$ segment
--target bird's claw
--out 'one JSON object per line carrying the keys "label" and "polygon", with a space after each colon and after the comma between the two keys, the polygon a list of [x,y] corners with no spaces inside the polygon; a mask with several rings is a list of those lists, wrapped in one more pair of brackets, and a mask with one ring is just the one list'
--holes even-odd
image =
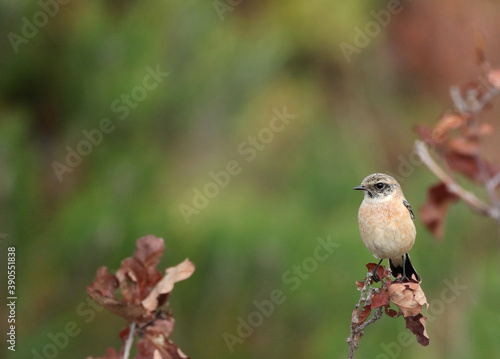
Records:
{"label": "bird's claw", "polygon": [[408,281],[410,281],[408,277],[406,276],[398,276],[395,280],[394,282],[397,283],[402,283],[404,281],[410,282]]}

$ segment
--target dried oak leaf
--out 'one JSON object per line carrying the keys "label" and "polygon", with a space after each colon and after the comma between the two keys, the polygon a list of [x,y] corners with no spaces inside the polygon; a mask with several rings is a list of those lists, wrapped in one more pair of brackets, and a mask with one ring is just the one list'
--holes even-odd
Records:
{"label": "dried oak leaf", "polygon": [[[388,271],[385,266],[379,266],[376,273],[379,278],[380,279],[388,277]],[[372,273],[375,269],[377,265],[376,263],[367,263],[366,266],[368,270],[368,271]]]}
{"label": "dried oak leaf", "polygon": [[[129,321],[141,323],[147,322],[153,319],[151,315],[143,306],[141,302],[150,292],[154,285],[161,280],[161,274],[156,268],[160,258],[163,254],[164,244],[163,239],[149,235],[138,240],[133,257],[127,258],[123,262],[115,275],[111,275],[106,267],[98,269],[96,279],[87,289],[89,296],[99,304],[114,313],[123,317]],[[122,296],[122,300],[118,300],[115,295],[115,291],[119,286]]]}
{"label": "dried oak leaf", "polygon": [[146,298],[142,302],[143,307],[150,312],[154,311],[158,307],[159,303],[159,299],[161,295],[167,294],[171,292],[173,288],[175,283],[188,278],[192,275],[195,269],[195,265],[187,259],[174,267],[166,268],[165,276],[159,281]]}
{"label": "dried oak leaf", "polygon": [[87,292],[91,298],[103,307],[114,313],[131,321],[136,321],[143,320],[147,313],[145,309],[140,305],[127,303],[119,300],[115,297],[115,291],[118,286],[118,280],[115,275],[111,275],[106,267],[101,267],[98,271],[95,281],[87,287]]}
{"label": "dried oak leaf", "polygon": [[427,202],[420,208],[420,215],[423,223],[436,238],[442,238],[444,232],[446,215],[450,204],[459,198],[454,194],[448,191],[446,184],[441,182],[429,188],[427,198]]}
{"label": "dried oak leaf", "polygon": [[364,286],[364,281],[356,281],[356,286],[358,290],[361,290]]}
{"label": "dried oak leaf", "polygon": [[[186,279],[191,276],[195,269],[194,264],[187,260],[174,267],[168,268],[164,278],[156,268],[164,251],[164,244],[163,239],[152,236],[148,236],[138,239],[133,257],[126,258],[121,264],[115,275],[110,274],[107,268],[103,267],[98,270],[96,279],[87,289],[88,294],[100,305],[132,322],[139,324],[138,332],[143,338],[137,343],[138,353],[135,359],[184,359],[188,357],[168,338],[173,331],[174,323],[172,316],[163,309],[156,311],[157,307],[165,303],[168,295],[173,288],[175,282]],[[109,348],[107,356],[101,359],[120,359],[123,348],[119,353]],[[120,332],[121,339],[125,344],[130,332],[130,326]],[[116,289],[120,289],[122,300],[118,299],[115,295]]]}
{"label": "dried oak leaf", "polygon": [[453,153],[468,157],[475,156],[479,154],[479,140],[477,136],[472,137],[470,136],[460,136],[450,139],[447,145],[449,150]]}
{"label": "dried oak leaf", "polygon": [[428,319],[421,314],[417,314],[419,315],[409,317],[405,317],[406,323],[406,327],[411,330],[413,334],[415,334],[418,343],[424,346],[428,346],[430,341],[425,326],[425,320]]}
{"label": "dried oak leaf", "polygon": [[448,132],[452,130],[457,129],[465,125],[466,121],[465,117],[459,114],[455,113],[449,113],[442,116],[434,128],[432,132],[432,140],[438,143],[442,143],[447,140],[448,136]]}
{"label": "dried oak leaf", "polygon": [[390,302],[389,294],[388,290],[386,286],[384,286],[381,290],[381,292],[374,295],[373,296],[371,300],[371,308],[374,309],[382,306],[386,307],[389,306]]}
{"label": "dried oak leaf", "polygon": [[[449,148],[444,155],[446,161],[451,171],[459,173],[476,182],[482,182],[481,172],[479,168],[477,160],[476,155],[472,153],[474,150],[468,149],[469,153],[460,152],[454,149]],[[477,149],[474,151],[479,151]],[[485,166],[489,167],[488,165]]]}
{"label": "dried oak leaf", "polygon": [[[358,321],[354,324],[358,324],[358,325],[362,323],[367,319],[371,312],[371,306],[369,305],[365,305],[361,311],[358,317]],[[355,309],[352,314],[351,321],[353,324],[356,313],[357,310]]]}
{"label": "dried oak leaf", "polygon": [[164,244],[163,239],[150,235],[137,240],[136,249],[133,256],[125,259],[116,273],[122,294],[123,300],[128,303],[140,304],[143,299],[147,297],[153,287],[161,280],[162,276],[156,267],[164,251]]}
{"label": "dried oak leaf", "polygon": [[385,309],[385,313],[389,316],[393,318],[395,318],[403,314],[400,311],[398,312],[393,309],[390,309],[390,308],[386,306],[384,309]]}
{"label": "dried oak leaf", "polygon": [[398,307],[405,317],[411,317],[420,314],[423,305],[428,305],[425,295],[418,282],[409,281],[411,282],[395,283],[391,283],[388,287],[388,292],[390,300]]}
{"label": "dried oak leaf", "polygon": [[189,357],[185,354],[168,338],[173,331],[174,321],[169,315],[168,318],[156,320],[153,325],[147,326],[144,330],[142,339],[137,344],[138,353],[135,359],[148,359],[152,358],[165,359],[189,359]]}

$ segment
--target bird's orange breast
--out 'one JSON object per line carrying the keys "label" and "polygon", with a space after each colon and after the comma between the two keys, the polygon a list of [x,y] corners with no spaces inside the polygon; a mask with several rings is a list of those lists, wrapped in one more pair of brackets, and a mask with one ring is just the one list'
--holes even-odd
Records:
{"label": "bird's orange breast", "polygon": [[367,248],[378,258],[388,258],[393,259],[399,262],[401,257],[411,249],[414,243],[416,235],[416,230],[412,219],[408,210],[403,204],[402,200],[395,198],[388,201],[376,203],[370,203],[363,201],[359,209],[358,218],[361,237]]}

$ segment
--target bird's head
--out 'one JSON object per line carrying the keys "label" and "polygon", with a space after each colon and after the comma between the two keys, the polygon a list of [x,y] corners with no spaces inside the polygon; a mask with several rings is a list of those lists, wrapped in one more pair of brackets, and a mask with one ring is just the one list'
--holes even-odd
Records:
{"label": "bird's head", "polygon": [[402,195],[402,191],[400,186],[398,182],[392,177],[388,175],[381,173],[376,173],[368,176],[362,181],[361,185],[354,187],[354,190],[360,190],[364,191],[364,197],[366,201],[373,202],[381,202],[392,199],[396,195]]}

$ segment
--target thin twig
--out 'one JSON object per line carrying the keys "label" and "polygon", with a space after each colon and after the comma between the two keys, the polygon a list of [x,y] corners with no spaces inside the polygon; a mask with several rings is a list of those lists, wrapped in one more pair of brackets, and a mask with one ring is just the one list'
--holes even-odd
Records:
{"label": "thin twig", "polygon": [[371,318],[358,325],[360,315],[365,306],[370,303],[373,296],[378,290],[378,288],[370,287],[367,294],[367,290],[372,280],[372,274],[368,273],[367,277],[365,278],[363,286],[360,290],[360,299],[357,304],[355,313],[351,323],[350,334],[349,338],[347,340],[349,347],[349,351],[348,358],[353,359],[355,350],[358,348],[360,339],[364,334],[364,330],[366,327],[382,317],[383,312],[381,307],[377,308]]}
{"label": "thin twig", "polygon": [[[492,206],[498,212],[500,212],[500,203],[497,192],[496,188],[496,184],[492,181],[492,177],[482,154],[482,148],[481,143],[479,143],[478,150],[475,154],[475,159],[477,166],[479,170],[480,176],[484,184],[489,198]],[[496,219],[498,227],[499,235],[500,239],[500,215]],[[478,125],[477,121],[473,121],[474,130],[477,132],[478,130]],[[500,174],[496,174],[493,178],[498,177]]]}
{"label": "thin twig", "polygon": [[493,189],[496,189],[500,184],[500,172],[495,175],[495,176],[491,178],[488,184],[489,187]]}
{"label": "thin twig", "polygon": [[130,326],[130,330],[129,335],[127,339],[124,352],[123,359],[128,359],[130,354],[131,347],[133,342],[133,336],[135,329],[136,324],[134,321]]}
{"label": "thin twig", "polygon": [[434,160],[431,156],[425,144],[421,141],[417,140],[415,143],[415,151],[424,164],[447,186],[448,191],[458,196],[473,209],[481,214],[486,215],[497,220],[500,220],[500,211],[495,207],[493,207],[478,198],[472,193],[466,190],[454,181],[455,180],[446,173]]}

